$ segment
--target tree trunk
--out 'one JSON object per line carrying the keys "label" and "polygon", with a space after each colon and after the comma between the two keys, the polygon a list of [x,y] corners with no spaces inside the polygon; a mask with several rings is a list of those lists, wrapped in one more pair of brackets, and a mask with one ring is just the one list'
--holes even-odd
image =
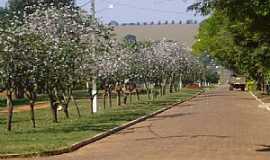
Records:
{"label": "tree trunk", "polygon": [[73,96],[71,96],[71,99],[74,104],[75,105],[78,116],[81,117],[81,115],[78,104],[77,103]]}
{"label": "tree trunk", "polygon": [[170,77],[169,88],[169,92],[172,93],[173,93],[173,89],[174,81],[174,76],[172,76]]}
{"label": "tree trunk", "polygon": [[132,102],[132,92],[130,90],[129,95],[129,100],[131,104]]}
{"label": "tree trunk", "polygon": [[178,88],[176,82],[173,86],[174,88],[174,92],[178,92]]}
{"label": "tree trunk", "polygon": [[24,88],[22,87],[17,87],[15,91],[15,95],[16,99],[20,99],[24,98]]}
{"label": "tree trunk", "polygon": [[8,116],[7,127],[8,131],[11,131],[12,127],[13,110],[12,96],[12,92],[11,91],[7,91],[7,102],[8,112]]}
{"label": "tree trunk", "polygon": [[63,106],[63,110],[65,114],[66,118],[69,118],[68,103],[64,103],[62,104]]}
{"label": "tree trunk", "polygon": [[126,93],[124,93],[124,96],[123,101],[126,106],[127,102],[128,94]]}
{"label": "tree trunk", "polygon": [[112,108],[112,91],[110,87],[109,86],[108,95],[109,107]]}
{"label": "tree trunk", "polygon": [[36,127],[35,115],[34,108],[35,102],[32,100],[30,102],[30,115],[33,127],[33,128],[37,128]]}
{"label": "tree trunk", "polygon": [[147,89],[147,96],[150,101],[151,99],[151,91],[148,87]]}
{"label": "tree trunk", "polygon": [[171,82],[169,86],[169,92],[172,93],[173,93],[173,83]]}
{"label": "tree trunk", "polygon": [[159,93],[160,91],[160,96],[163,96],[163,88],[161,83],[159,86],[159,91],[160,89]]}
{"label": "tree trunk", "polygon": [[58,123],[57,110],[57,108],[58,104],[57,104],[55,99],[54,98],[50,98],[51,112],[52,112],[53,120],[54,123]]}
{"label": "tree trunk", "polygon": [[106,93],[107,95],[106,90],[103,96],[103,108],[105,111],[106,107]]}
{"label": "tree trunk", "polygon": [[90,103],[90,113],[93,114],[94,114],[93,109],[93,97],[91,96],[89,97]]}
{"label": "tree trunk", "polygon": [[90,110],[89,110],[91,114],[94,114],[93,109],[93,102],[94,98],[92,93],[92,89],[90,87],[89,82],[87,82],[86,85],[89,95],[90,106]]}
{"label": "tree trunk", "polygon": [[151,84],[151,100],[154,101],[155,97],[155,85],[153,84]]}
{"label": "tree trunk", "polygon": [[117,91],[117,102],[118,106],[121,106],[121,92],[119,91]]}
{"label": "tree trunk", "polygon": [[140,100],[139,90],[138,89],[134,90],[136,91],[137,101],[141,101]]}
{"label": "tree trunk", "polygon": [[162,85],[163,95],[166,95],[166,84],[164,85],[165,84]]}

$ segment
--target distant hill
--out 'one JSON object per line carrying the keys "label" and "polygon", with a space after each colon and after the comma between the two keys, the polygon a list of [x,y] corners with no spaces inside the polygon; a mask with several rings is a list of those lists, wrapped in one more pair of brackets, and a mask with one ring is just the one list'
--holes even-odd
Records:
{"label": "distant hill", "polygon": [[117,39],[122,39],[128,34],[135,35],[139,41],[158,40],[165,38],[169,40],[172,40],[185,43],[188,47],[191,47],[194,42],[196,34],[197,34],[199,27],[199,25],[195,24],[170,24],[166,25],[155,25],[125,26],[119,26],[115,27],[115,31],[114,32],[116,35]]}

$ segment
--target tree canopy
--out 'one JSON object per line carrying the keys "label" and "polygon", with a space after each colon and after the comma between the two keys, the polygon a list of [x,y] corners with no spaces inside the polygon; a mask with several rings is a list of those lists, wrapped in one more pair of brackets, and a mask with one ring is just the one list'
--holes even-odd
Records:
{"label": "tree canopy", "polygon": [[210,17],[201,24],[199,33],[197,37],[197,41],[193,47],[195,53],[199,54],[205,52],[209,53],[221,61],[224,65],[238,73],[247,75],[258,82],[258,86],[264,83],[266,78],[265,75],[269,72],[270,66],[270,16],[270,1],[268,0],[263,1],[259,0],[248,1],[222,0],[201,0],[188,8],[195,10],[203,15],[210,15]]}

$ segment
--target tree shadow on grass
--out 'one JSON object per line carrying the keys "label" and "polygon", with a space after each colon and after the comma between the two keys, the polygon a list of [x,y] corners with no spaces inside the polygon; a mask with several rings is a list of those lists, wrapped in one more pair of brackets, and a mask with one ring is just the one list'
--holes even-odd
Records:
{"label": "tree shadow on grass", "polygon": [[33,129],[26,131],[17,131],[15,132],[19,134],[20,132],[24,134],[31,133],[48,133],[59,134],[63,133],[80,132],[88,131],[99,132],[103,132],[118,126],[124,122],[130,121],[142,115],[142,113],[130,112],[122,112],[124,113],[110,114],[105,114],[101,117],[92,117],[87,120],[75,122],[71,124],[68,123],[64,125],[60,123],[61,126],[57,126],[58,124],[54,124],[54,126],[49,128],[43,128]]}
{"label": "tree shadow on grass", "polygon": [[6,119],[2,118],[0,118],[0,125],[6,124]]}

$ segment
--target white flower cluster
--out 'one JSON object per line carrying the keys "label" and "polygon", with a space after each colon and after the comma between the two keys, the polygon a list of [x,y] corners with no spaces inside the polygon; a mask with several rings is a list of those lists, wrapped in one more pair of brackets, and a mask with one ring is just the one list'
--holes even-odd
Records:
{"label": "white flower cluster", "polygon": [[110,84],[121,83],[128,79],[145,84],[164,85],[168,83],[178,83],[180,77],[184,75],[188,79],[196,80],[201,73],[200,63],[185,49],[183,45],[175,42],[164,40],[156,42],[150,42],[140,43],[132,47],[128,44],[121,42],[112,39],[111,29],[103,25],[89,15],[84,14],[80,9],[68,6],[59,7],[49,6],[50,7],[35,6],[35,12],[29,15],[25,14],[24,20],[22,24],[17,20],[13,20],[9,27],[0,29],[0,65],[1,77],[6,88],[15,88],[18,86],[26,86],[31,89],[37,87],[50,93],[57,91],[57,93],[65,93],[74,87],[75,84],[81,83],[89,80],[94,76],[98,76],[99,80],[105,83]]}

